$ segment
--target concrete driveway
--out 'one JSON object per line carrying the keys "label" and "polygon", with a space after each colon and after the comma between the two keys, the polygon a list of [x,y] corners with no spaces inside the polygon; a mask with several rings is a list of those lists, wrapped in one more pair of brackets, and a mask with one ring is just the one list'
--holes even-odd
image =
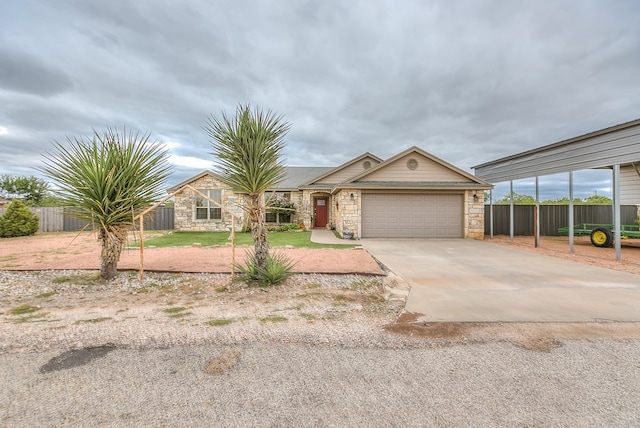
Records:
{"label": "concrete driveway", "polygon": [[403,240],[363,239],[361,244],[381,262],[412,286],[406,304],[406,311],[422,314],[421,320],[432,322],[572,322],[600,321],[640,321],[640,276],[507,248],[481,241],[457,239],[429,240],[407,239]]}

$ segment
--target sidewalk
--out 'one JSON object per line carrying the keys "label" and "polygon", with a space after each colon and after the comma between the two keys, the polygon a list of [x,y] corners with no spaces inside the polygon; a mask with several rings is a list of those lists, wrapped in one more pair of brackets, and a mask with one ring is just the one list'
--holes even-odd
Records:
{"label": "sidewalk", "polygon": [[315,243],[324,244],[329,244],[358,245],[356,241],[340,239],[336,237],[332,231],[325,228],[313,228],[311,231],[311,236],[310,240]]}

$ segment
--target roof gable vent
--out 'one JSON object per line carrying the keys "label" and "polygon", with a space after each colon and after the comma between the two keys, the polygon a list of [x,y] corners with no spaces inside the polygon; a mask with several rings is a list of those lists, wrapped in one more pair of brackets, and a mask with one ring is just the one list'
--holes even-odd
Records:
{"label": "roof gable vent", "polygon": [[412,158],[408,160],[406,165],[409,170],[416,170],[418,166],[418,163],[416,159]]}

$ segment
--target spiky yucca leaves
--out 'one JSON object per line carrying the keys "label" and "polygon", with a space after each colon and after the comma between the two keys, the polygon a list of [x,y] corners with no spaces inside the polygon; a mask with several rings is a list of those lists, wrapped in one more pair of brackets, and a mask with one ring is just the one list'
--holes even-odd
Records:
{"label": "spiky yucca leaves", "polygon": [[114,278],[117,270],[117,265],[123,246],[126,242],[128,228],[133,225],[133,217],[161,195],[164,182],[168,176],[171,168],[168,162],[168,153],[159,143],[149,142],[149,135],[123,130],[122,135],[109,127],[105,132],[99,134],[95,129],[91,140],[83,138],[68,138],[67,146],[54,142],[57,153],[45,155],[45,166],[40,170],[54,182],[58,193],[66,205],[74,207],[72,216],[91,222],[98,235],[98,239],[102,247],[101,256],[101,278],[107,280]]}
{"label": "spiky yucca leaves", "polygon": [[265,269],[269,249],[265,219],[264,193],[282,181],[285,177],[284,164],[281,160],[281,155],[284,148],[284,138],[290,127],[283,119],[270,111],[264,112],[257,108],[252,110],[249,105],[239,105],[234,117],[230,118],[223,112],[221,119],[210,116],[204,128],[211,138],[216,167],[216,171],[233,190],[246,195],[247,203],[244,208],[250,222],[256,262],[259,268]]}

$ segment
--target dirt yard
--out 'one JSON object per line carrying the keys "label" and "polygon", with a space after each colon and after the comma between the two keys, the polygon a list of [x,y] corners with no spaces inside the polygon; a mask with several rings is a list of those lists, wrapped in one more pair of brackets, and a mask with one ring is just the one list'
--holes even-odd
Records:
{"label": "dirt yard", "polygon": [[541,237],[539,248],[535,247],[534,237],[515,236],[512,243],[509,236],[497,235],[492,238],[485,236],[485,242],[504,246],[516,249],[559,258],[606,268],[628,272],[640,275],[640,239],[628,239],[622,241],[621,256],[621,261],[615,261],[615,248],[600,248],[592,245],[588,236],[574,237],[574,254],[569,253],[569,237]]}
{"label": "dirt yard", "polygon": [[[92,234],[42,234],[33,237],[0,240],[0,352],[21,352],[55,348],[67,349],[110,344],[126,347],[158,347],[203,343],[236,344],[248,341],[313,343],[347,346],[402,348],[418,346],[442,346],[504,341],[535,351],[548,351],[568,340],[590,340],[595,339],[632,340],[640,338],[640,323],[488,323],[418,323],[415,314],[400,315],[409,288],[392,274],[386,275],[369,253],[362,249],[338,250],[281,249],[297,262],[295,269],[299,273],[282,285],[267,288],[251,287],[230,280],[231,249],[191,247],[144,250],[145,280],[138,281],[139,251],[127,248],[119,264],[120,273],[115,281],[108,283],[97,280],[100,247]],[[513,243],[507,237],[499,236],[487,241],[487,245],[498,245],[640,274],[640,248],[626,247],[622,249],[623,262],[616,262],[614,249],[595,248],[585,238],[576,238],[574,254],[569,254],[568,238],[543,238],[540,248],[534,248],[532,237],[516,237]],[[243,256],[244,248],[237,248],[238,260]]]}
{"label": "dirt yard", "polygon": [[[100,268],[100,247],[94,234],[86,233],[50,233],[33,235],[28,237],[3,239],[0,243],[0,270],[95,270]],[[144,271],[174,272],[230,273],[232,264],[232,247],[218,247],[145,248],[143,254]],[[370,254],[361,249],[338,250],[332,249],[306,249],[276,248],[295,263],[293,271],[297,273],[354,274],[379,275],[385,274]],[[123,251],[118,266],[118,270],[138,270],[140,265],[140,252],[138,248],[128,248]],[[236,247],[236,261],[240,263],[249,247]]]}

